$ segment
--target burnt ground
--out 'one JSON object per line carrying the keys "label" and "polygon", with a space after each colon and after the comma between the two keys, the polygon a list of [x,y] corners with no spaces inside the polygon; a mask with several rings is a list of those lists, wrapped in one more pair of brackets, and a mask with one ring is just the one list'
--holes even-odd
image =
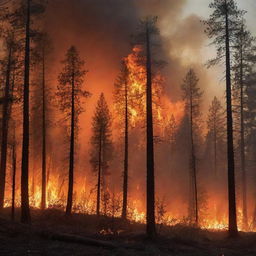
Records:
{"label": "burnt ground", "polygon": [[223,231],[209,231],[178,225],[171,227],[161,227],[160,234],[157,239],[153,242],[147,240],[144,234],[144,224],[124,223],[119,219],[90,216],[75,214],[71,217],[65,217],[62,211],[50,210],[43,212],[36,210],[31,211],[33,220],[32,225],[25,225],[8,220],[10,211],[6,209],[4,214],[0,218],[0,256],[11,255],[31,255],[62,256],[106,255],[127,256],[131,255],[160,256],[170,255],[181,256],[217,256],[221,255],[228,256],[256,256],[256,234],[252,233],[240,233],[239,237],[235,239],[231,239],[227,237],[227,233]]}

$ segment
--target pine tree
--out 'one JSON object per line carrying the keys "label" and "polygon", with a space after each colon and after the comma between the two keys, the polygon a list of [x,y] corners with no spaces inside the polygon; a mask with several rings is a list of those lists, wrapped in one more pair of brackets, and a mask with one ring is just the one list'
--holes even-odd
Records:
{"label": "pine tree", "polygon": [[112,152],[111,128],[111,117],[108,106],[103,93],[102,93],[98,101],[94,116],[92,122],[92,128],[93,134],[91,140],[91,157],[90,161],[93,169],[93,171],[97,173],[97,192],[96,213],[98,217],[101,211],[100,206],[101,200],[103,199],[102,192],[104,196],[104,181],[105,177],[108,173],[109,163],[112,157],[111,150]]}
{"label": "pine tree", "polygon": [[49,86],[47,82],[48,67],[48,63],[49,55],[51,51],[51,44],[48,34],[43,32],[37,34],[36,38],[34,38],[35,43],[34,54],[34,59],[39,75],[35,82],[35,86],[33,98],[33,106],[32,125],[33,137],[32,135],[34,150],[34,162],[37,156],[41,155],[41,186],[42,184],[41,193],[41,209],[45,209],[46,205],[46,189],[47,185],[46,176],[46,167],[47,163],[46,161],[47,155],[49,148],[49,141],[48,143],[49,132],[48,132],[51,122],[50,116],[51,104],[51,91]]}
{"label": "pine tree", "polygon": [[29,205],[29,158],[30,136],[30,75],[31,63],[30,59],[31,55],[31,18],[32,14],[35,15],[40,14],[44,12],[44,5],[40,3],[34,2],[31,0],[26,0],[25,9],[25,36],[24,69],[24,76],[23,99],[23,136],[22,147],[21,182],[21,222],[26,223],[30,223],[31,221]]}
{"label": "pine tree", "polygon": [[130,103],[129,94],[129,82],[128,80],[129,72],[125,62],[123,60],[121,69],[120,74],[115,84],[115,90],[114,94],[116,110],[117,110],[119,115],[121,111],[122,119],[121,117],[123,124],[124,122],[124,160],[123,183],[123,197],[122,214],[122,218],[125,219],[127,218],[127,213],[128,191],[128,158],[129,152],[128,154],[129,146],[129,118],[130,112],[129,107]]}
{"label": "pine tree", "polygon": [[5,181],[6,175],[7,158],[8,140],[9,123],[10,117],[10,108],[12,99],[11,94],[12,96],[11,85],[11,78],[12,72],[14,68],[14,56],[16,48],[14,36],[13,32],[7,32],[7,36],[6,36],[5,40],[7,55],[6,60],[4,65],[5,69],[5,82],[3,106],[3,112],[1,136],[1,154],[0,177],[0,210],[2,210],[4,205],[4,199],[5,187],[6,179]]}
{"label": "pine tree", "polygon": [[248,228],[247,199],[247,191],[246,158],[246,125],[245,125],[248,121],[246,118],[247,101],[246,88],[248,85],[248,77],[252,72],[253,63],[252,58],[253,47],[254,39],[249,31],[245,27],[244,21],[242,21],[240,29],[236,32],[236,38],[234,60],[233,70],[234,72],[234,99],[237,103],[238,108],[233,110],[236,110],[237,117],[240,122],[238,130],[239,130],[240,163],[240,167],[242,176],[242,201],[243,223],[243,227],[246,231]]}
{"label": "pine tree", "polygon": [[12,170],[12,196],[11,213],[11,218],[14,222],[15,218],[15,209],[16,191],[16,181],[17,163],[17,150],[16,133],[16,125],[14,119],[12,122],[12,139],[10,145],[11,143],[11,152]]}
{"label": "pine tree", "polygon": [[214,10],[209,19],[205,22],[206,28],[206,32],[210,39],[213,39],[213,43],[217,49],[217,57],[209,62],[209,66],[219,64],[223,58],[225,58],[226,74],[226,93],[227,115],[227,148],[228,170],[228,195],[229,211],[229,232],[230,236],[235,236],[238,234],[237,225],[236,202],[235,172],[234,157],[233,127],[232,105],[231,84],[231,54],[230,47],[234,44],[236,36],[236,32],[240,25],[240,19],[244,12],[240,11],[237,6],[234,0],[214,0],[209,7]]}
{"label": "pine tree", "polygon": [[70,141],[69,156],[69,172],[68,193],[66,211],[66,215],[71,215],[72,210],[73,198],[74,169],[75,142],[75,131],[77,131],[79,116],[83,111],[83,108],[81,103],[81,99],[90,96],[88,92],[82,89],[84,78],[86,71],[83,69],[84,63],[81,59],[75,47],[71,46],[68,50],[65,58],[63,62],[62,62],[64,66],[58,78],[59,83],[57,88],[58,90],[57,94],[56,94],[59,99],[60,104],[60,108],[64,115],[65,121],[70,122],[69,136],[70,136],[69,143]]}
{"label": "pine tree", "polygon": [[141,65],[145,66],[146,80],[145,78],[146,90],[146,131],[146,159],[147,177],[146,179],[147,193],[146,230],[147,235],[150,239],[154,239],[156,237],[155,216],[155,177],[154,154],[154,138],[153,115],[153,82],[154,78],[153,73],[153,63],[161,62],[153,58],[152,50],[156,44],[155,43],[159,34],[159,31],[156,26],[157,21],[157,17],[148,17],[141,21],[139,27],[139,31],[137,35],[137,39],[136,43],[141,46],[142,46],[143,50],[140,57]]}
{"label": "pine tree", "polygon": [[183,95],[183,99],[185,103],[186,112],[189,118],[189,122],[190,144],[191,148],[190,152],[191,156],[190,161],[190,174],[191,198],[189,202],[190,207],[190,212],[189,216],[193,222],[197,225],[199,224],[198,207],[198,188],[197,171],[198,173],[197,166],[196,158],[195,141],[195,136],[196,132],[199,127],[199,123],[201,114],[200,108],[201,104],[201,100],[203,93],[198,86],[198,79],[194,70],[190,69],[184,79],[182,86]]}

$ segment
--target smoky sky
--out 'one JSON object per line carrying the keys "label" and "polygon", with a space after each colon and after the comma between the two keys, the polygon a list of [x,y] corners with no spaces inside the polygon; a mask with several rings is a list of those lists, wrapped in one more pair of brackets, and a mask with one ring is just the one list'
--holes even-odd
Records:
{"label": "smoky sky", "polygon": [[[166,53],[167,61],[173,69],[172,80],[177,84],[181,77],[176,75],[181,73],[179,60],[169,58],[169,50],[175,43],[172,38],[168,31],[175,31],[175,28],[180,26],[179,21],[186,0],[177,1],[175,0],[71,0],[52,0],[49,4],[46,16],[46,29],[52,38],[55,49],[54,53],[56,62],[62,59],[67,49],[70,45],[75,45],[78,49],[85,60],[89,71],[89,84],[93,82],[93,87],[99,87],[99,85],[95,85],[95,81],[99,79],[104,80],[103,86],[103,92],[109,93],[111,91],[110,87],[113,87],[114,79],[117,75],[120,64],[122,58],[127,56],[131,51],[131,35],[135,34],[140,19],[148,15],[158,16],[158,24],[161,33],[163,48]],[[182,42],[187,41],[191,41],[189,37],[190,32],[185,31],[174,38],[174,40]],[[95,88],[93,88],[97,93],[100,91]],[[110,83],[105,83],[107,79]],[[187,23],[192,22],[189,19]],[[185,26],[183,23],[181,28]],[[168,71],[170,77],[170,72]]]}
{"label": "smoky sky", "polygon": [[[89,71],[85,78],[85,89],[92,93],[92,97],[86,101],[85,108],[86,112],[81,118],[81,129],[82,137],[89,138],[89,132],[91,129],[91,119],[99,96],[103,91],[109,104],[113,103],[113,93],[115,80],[119,72],[121,59],[131,53],[131,35],[135,34],[138,26],[139,20],[147,15],[158,16],[158,25],[160,33],[163,52],[165,53],[165,60],[167,64],[163,71],[166,78],[165,92],[167,93],[168,98],[175,101],[180,99],[180,87],[183,78],[188,70],[189,66],[184,64],[187,60],[183,55],[183,49],[190,48],[196,55],[204,39],[201,35],[202,31],[199,17],[195,15],[185,19],[181,15],[187,1],[183,0],[79,0],[50,0],[45,17],[45,26],[50,35],[54,49],[52,53],[54,60],[48,68],[49,72],[48,76],[54,87],[57,83],[57,76],[61,69],[61,63],[68,48],[72,45],[76,46],[81,56],[85,61],[85,69]],[[200,65],[195,65],[198,70],[202,70]]]}

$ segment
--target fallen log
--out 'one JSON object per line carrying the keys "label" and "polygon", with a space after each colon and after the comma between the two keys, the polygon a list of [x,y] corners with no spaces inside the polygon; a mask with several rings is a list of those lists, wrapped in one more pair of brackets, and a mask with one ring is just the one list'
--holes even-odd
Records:
{"label": "fallen log", "polygon": [[119,246],[107,241],[98,240],[86,237],[78,236],[79,235],[74,235],[63,233],[55,233],[46,231],[42,231],[40,235],[44,238],[52,240],[54,240],[72,243],[77,243],[90,246],[103,247],[103,248],[114,249],[118,248]]}

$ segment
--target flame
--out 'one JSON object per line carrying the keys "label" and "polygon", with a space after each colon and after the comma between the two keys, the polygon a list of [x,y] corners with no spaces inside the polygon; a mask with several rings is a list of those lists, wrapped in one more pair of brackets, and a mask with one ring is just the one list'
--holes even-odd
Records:
{"label": "flame", "polygon": [[[130,117],[130,121],[133,127],[144,121],[145,121],[146,105],[146,69],[144,64],[142,63],[146,60],[141,55],[142,48],[139,46],[135,46],[133,49],[131,54],[129,54],[125,60],[126,65],[129,72],[128,83],[130,103],[129,106]],[[179,121],[184,114],[184,103],[182,102],[172,103],[168,97],[164,94],[163,89],[163,85],[165,81],[164,77],[160,73],[156,73],[153,78],[152,89],[153,100],[153,104],[154,122],[157,124],[161,124],[161,126],[165,126],[168,122],[170,113]]]}
{"label": "flame", "polygon": [[[212,213],[201,218],[200,223],[200,228],[210,230],[228,230],[228,218],[227,214],[223,214],[221,217],[216,216],[216,204],[213,204],[209,213]],[[58,189],[58,177],[52,177],[52,180],[48,182],[47,187],[47,208],[56,208],[64,210],[66,205],[66,199],[63,192],[62,194]],[[74,197],[73,206],[73,212],[77,213],[90,214],[95,214],[95,198],[91,192],[89,193],[84,190],[79,194],[75,193]],[[128,219],[133,222],[146,224],[146,215],[141,201],[130,199],[128,207]],[[189,222],[185,220],[184,216],[175,215],[168,211],[167,211],[165,215],[161,220],[159,220],[158,224],[163,224],[168,226],[172,226],[178,224],[189,224]],[[41,203],[41,190],[39,185],[34,188],[34,194],[30,194],[30,206],[36,209],[40,209]],[[119,217],[121,216],[121,207],[116,207],[115,213],[113,214],[111,202],[109,202],[107,208],[106,215],[112,217],[112,216]],[[237,211],[238,219],[238,228],[240,231],[244,230],[242,223],[242,211],[239,207]],[[5,201],[5,206],[6,208],[11,206],[11,199],[7,198]],[[117,200],[116,204],[121,205],[121,194],[116,196]],[[20,207],[20,197],[15,202],[15,207]],[[247,231],[256,231],[256,228],[249,227]],[[30,191],[33,191],[32,186],[30,182]]]}
{"label": "flame", "polygon": [[[129,96],[131,100],[131,104],[129,105],[130,121],[133,127],[137,127],[140,123],[145,121],[145,110],[146,72],[145,67],[138,62],[139,57],[142,50],[139,46],[133,48],[133,52],[126,57],[125,62],[129,71]],[[158,73],[153,80],[153,102],[154,122],[157,127],[157,131],[163,134],[171,119],[171,115],[173,115],[178,125],[184,115],[184,102],[181,101],[174,103],[164,94],[162,87],[165,79]],[[46,208],[56,208],[64,210],[66,205],[67,189],[66,190],[67,183],[65,179],[61,179],[59,175],[53,173],[48,177],[46,197]],[[75,183],[80,187],[74,191],[73,208],[73,212],[88,214],[95,214],[96,205],[95,188],[91,188],[91,185],[87,184],[87,180]],[[221,230],[226,230],[228,226],[228,217],[225,210],[221,217],[217,214],[217,203],[213,200],[209,200],[212,204],[208,206],[207,214],[200,218],[200,227],[204,229]],[[133,222],[146,223],[146,216],[145,207],[140,200],[129,198],[128,213],[128,219]],[[186,218],[179,213],[174,214],[173,210],[167,209],[165,215],[158,219],[158,224],[173,225],[183,223],[188,224]],[[30,188],[30,207],[38,209],[41,205],[41,183],[30,180],[29,184]],[[115,198],[110,198],[106,212],[108,216],[121,217],[121,200],[122,196],[120,192]],[[242,230],[242,216],[240,207],[238,210],[238,225],[240,230]],[[20,190],[17,188],[15,206],[20,208]],[[7,197],[5,201],[5,207],[11,207],[11,193],[7,193]],[[136,185],[137,194],[141,194],[140,186]],[[36,173],[40,173],[40,170],[32,170]],[[103,230],[102,233],[107,233],[111,231]],[[179,209],[178,203],[175,207]],[[251,231],[256,230],[250,228]]]}

